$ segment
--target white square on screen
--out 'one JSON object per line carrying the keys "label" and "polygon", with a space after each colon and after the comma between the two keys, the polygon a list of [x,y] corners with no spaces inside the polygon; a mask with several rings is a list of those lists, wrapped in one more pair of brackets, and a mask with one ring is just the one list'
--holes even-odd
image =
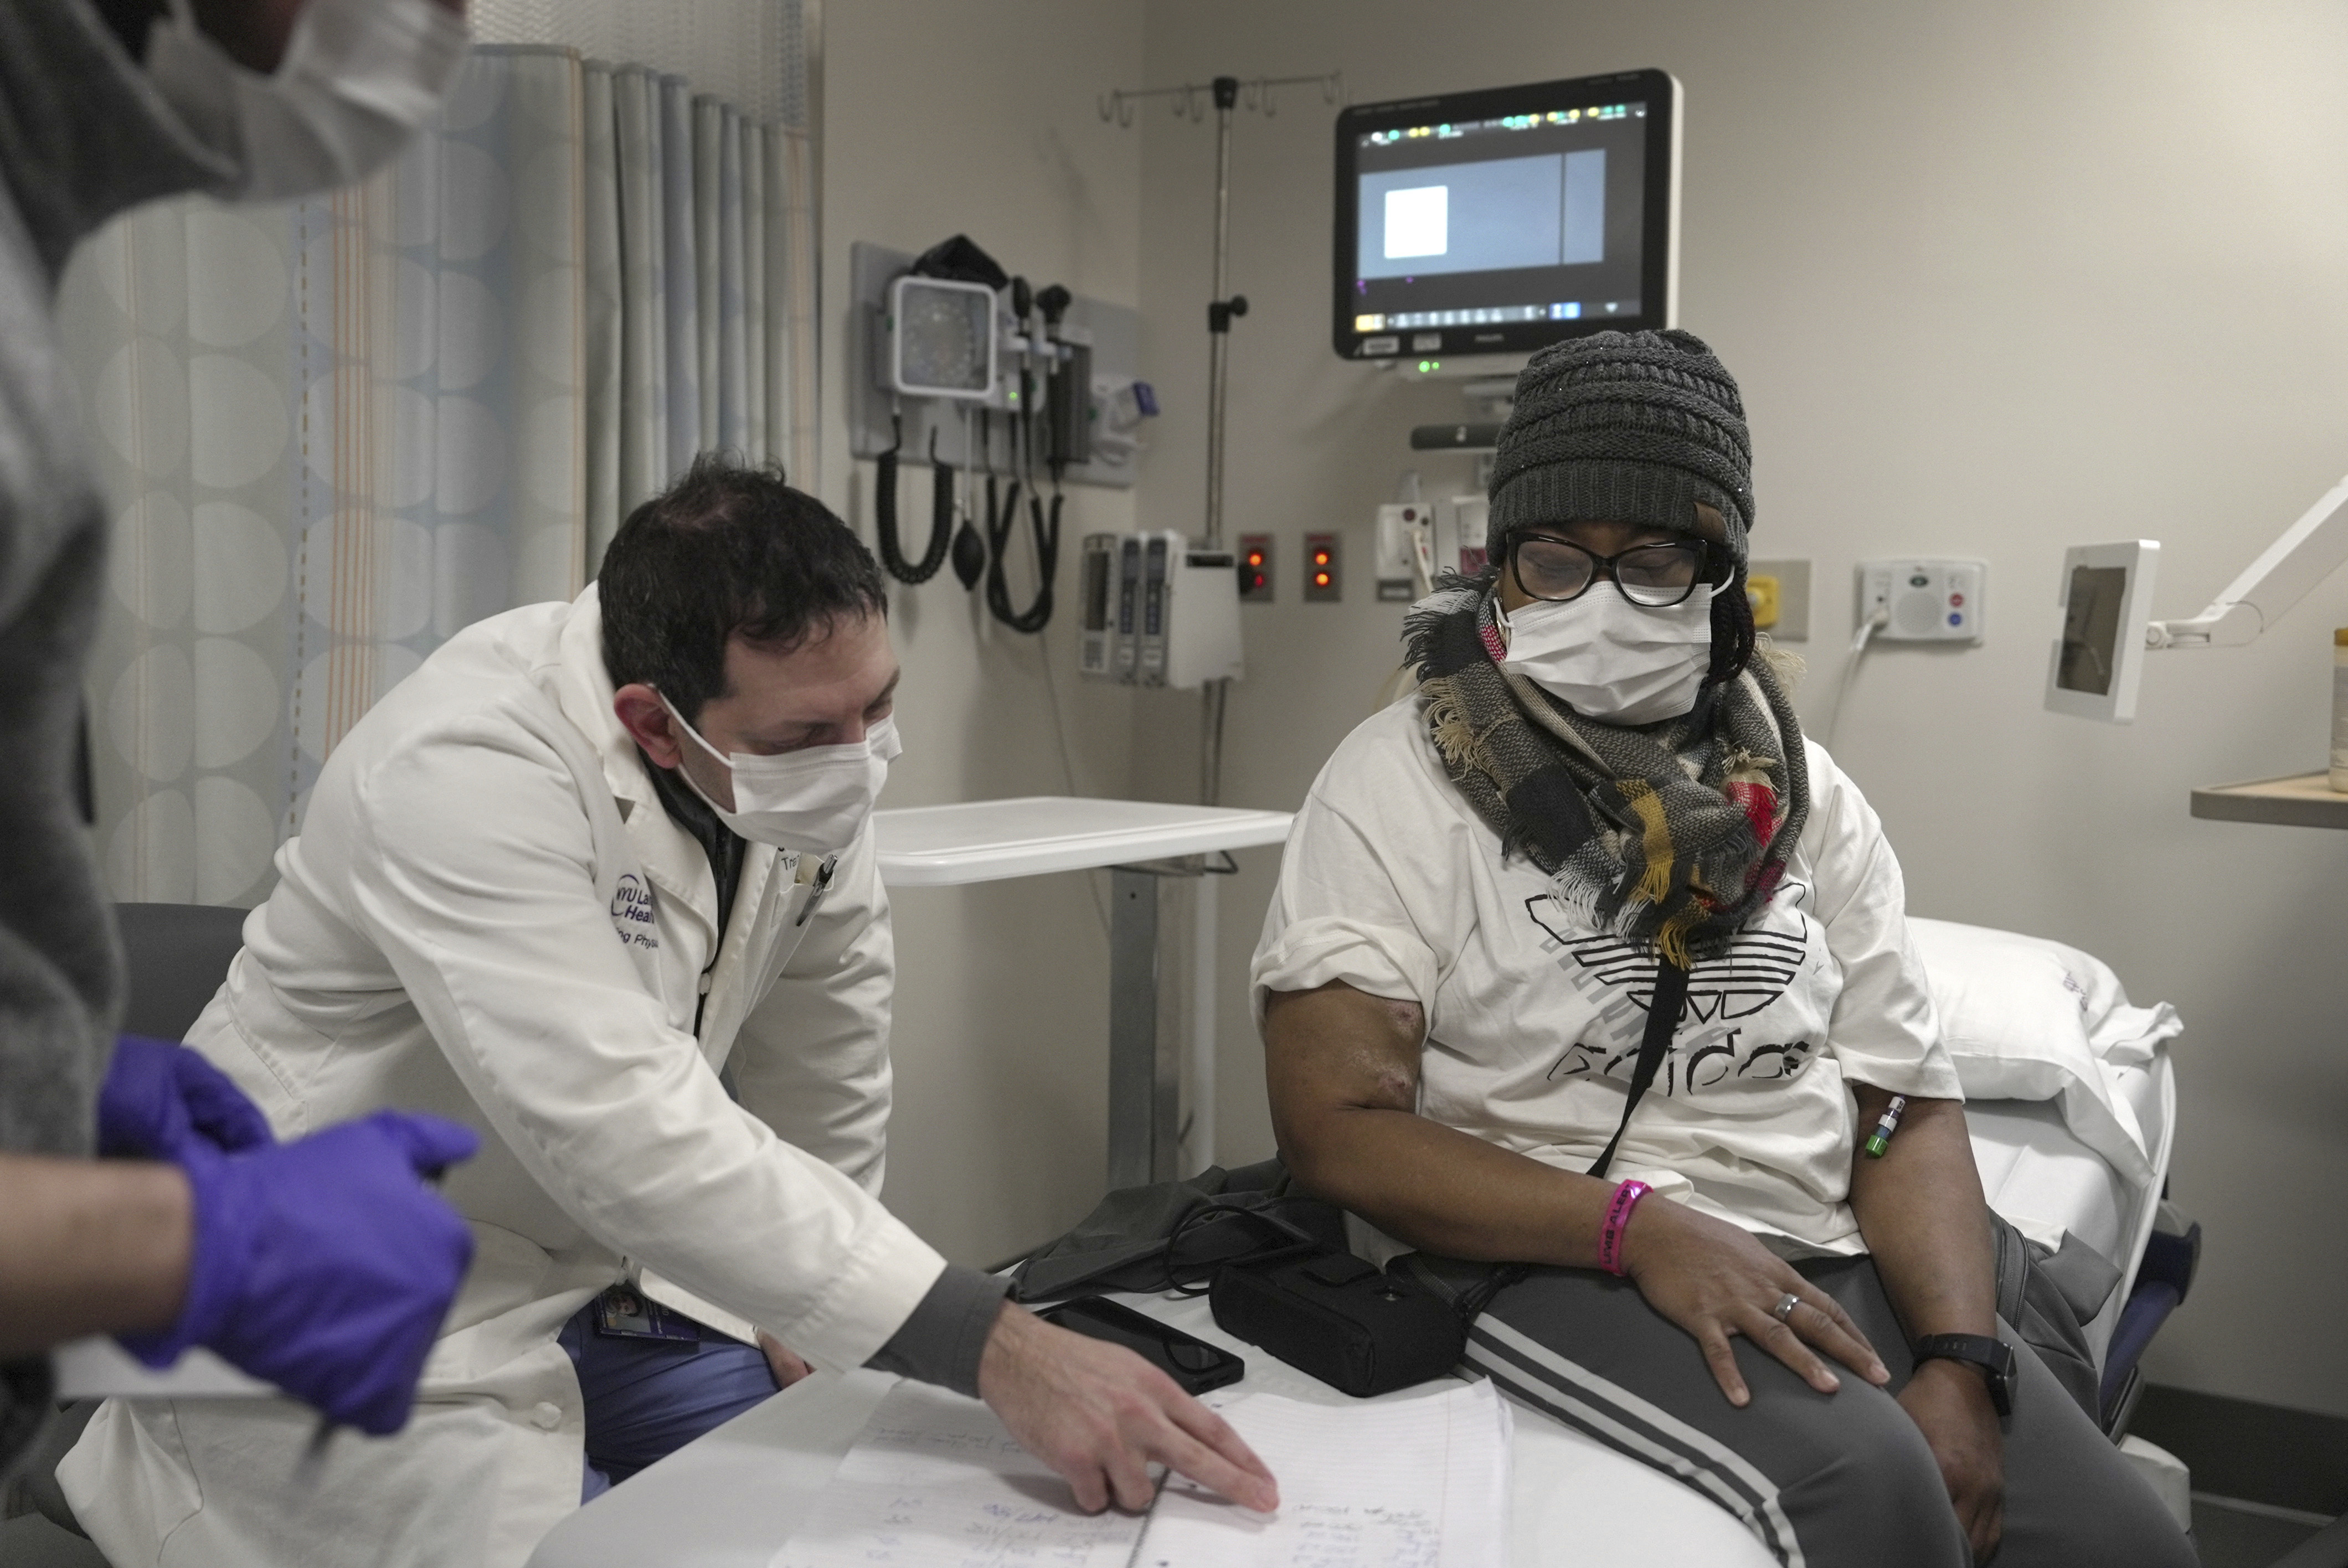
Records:
{"label": "white square on screen", "polygon": [[1442,255],[1447,251],[1447,185],[1389,190],[1385,197],[1384,254],[1387,259]]}

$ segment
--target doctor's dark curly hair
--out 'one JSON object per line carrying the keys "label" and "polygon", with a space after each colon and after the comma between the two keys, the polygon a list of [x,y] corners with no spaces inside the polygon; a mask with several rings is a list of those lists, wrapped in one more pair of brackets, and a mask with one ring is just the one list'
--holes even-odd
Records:
{"label": "doctor's dark curly hair", "polygon": [[615,688],[640,682],[655,687],[692,723],[705,703],[726,694],[726,648],[736,634],[766,651],[787,652],[827,633],[835,620],[886,611],[883,583],[872,556],[850,528],[817,499],[788,485],[778,466],[747,466],[724,454],[705,453],[667,491],[638,507],[617,529],[598,572],[604,663]]}

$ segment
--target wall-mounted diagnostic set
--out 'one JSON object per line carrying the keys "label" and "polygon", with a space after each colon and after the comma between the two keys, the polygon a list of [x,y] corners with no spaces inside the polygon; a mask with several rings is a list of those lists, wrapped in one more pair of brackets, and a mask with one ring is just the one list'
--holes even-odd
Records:
{"label": "wall-mounted diagnostic set", "polygon": [[[911,586],[929,581],[949,560],[964,589],[980,590],[994,619],[1019,632],[1040,632],[1052,618],[1066,483],[1131,485],[1142,421],[1158,412],[1154,389],[1133,374],[1139,333],[1132,312],[1080,300],[1058,284],[1038,289],[1005,272],[971,240],[958,235],[917,257],[860,242],[851,249],[852,288],[867,327],[856,347],[864,364],[852,379],[851,449],[878,462],[872,502],[876,550],[890,575]],[[925,544],[910,553],[900,503],[901,464],[927,464],[931,480]],[[1024,575],[1031,584],[1024,604],[1012,582]]]}

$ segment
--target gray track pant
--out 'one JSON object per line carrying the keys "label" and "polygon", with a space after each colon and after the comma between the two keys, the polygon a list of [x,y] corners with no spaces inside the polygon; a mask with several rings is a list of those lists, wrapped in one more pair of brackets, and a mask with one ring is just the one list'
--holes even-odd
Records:
{"label": "gray track pant", "polygon": [[[1743,1337],[1731,1341],[1754,1398],[1744,1409],[1728,1404],[1691,1337],[1651,1308],[1631,1283],[1590,1270],[1543,1268],[1499,1293],[1471,1330],[1468,1360],[1515,1399],[1686,1483],[1736,1515],[1787,1568],[1966,1568],[1970,1552],[1929,1445],[1893,1397],[1914,1370],[1904,1337],[1869,1258],[1807,1261],[1797,1268],[1842,1304],[1892,1373],[1888,1391],[1845,1372],[1839,1392],[1825,1397]],[[2004,1524],[1996,1568],[2197,1568],[2197,1553],[2156,1496],[2022,1342],[2000,1325],[2019,1355],[2013,1414],[2004,1425]],[[1485,1267],[1418,1256],[1421,1274],[1453,1291],[1484,1276]]]}

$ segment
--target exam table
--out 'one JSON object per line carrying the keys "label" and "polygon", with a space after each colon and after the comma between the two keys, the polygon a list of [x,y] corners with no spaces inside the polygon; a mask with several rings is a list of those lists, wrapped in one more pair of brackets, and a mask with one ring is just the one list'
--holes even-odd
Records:
{"label": "exam table", "polygon": [[[2112,1412],[2143,1344],[2147,1301],[2162,1313],[2182,1291],[2145,1281],[2174,1133],[2177,1088],[2168,1047],[2182,1027],[2168,1008],[2131,1008],[2108,968],[2079,950],[2013,934],[1921,919],[1910,923],[1969,1100],[1967,1115],[1985,1192],[1993,1208],[2049,1248],[2071,1235],[2115,1264],[2121,1281],[2086,1326]],[[685,1568],[766,1568],[895,1378],[859,1370],[816,1374],[609,1491],[555,1528],[530,1559],[531,1568],[633,1568],[652,1560]],[[1674,1561],[1726,1568],[1768,1568],[1774,1560],[1729,1514],[1686,1488],[1534,1410],[1516,1409],[1511,1561],[1520,1568],[1605,1568]],[[1117,1298],[1244,1356],[1249,1373],[1241,1387],[1330,1405],[1352,1400],[1216,1327],[1204,1298],[1125,1295]],[[2116,1345],[2131,1366],[2106,1362]]]}
{"label": "exam table", "polygon": [[[896,1378],[870,1371],[814,1375],[611,1491],[559,1525],[530,1558],[530,1568],[633,1568],[653,1561],[680,1568],[766,1568]],[[1716,1568],[1774,1568],[1775,1559],[1727,1513],[1677,1483],[1520,1406],[1515,1419],[1511,1562],[1518,1564],[1604,1565],[1680,1562]],[[1120,1295],[1118,1299],[1244,1356],[1249,1374],[1238,1387],[1332,1406],[1354,1400],[1216,1328],[1205,1298]],[[1381,1398],[1408,1399],[1428,1391],[1424,1386]]]}

